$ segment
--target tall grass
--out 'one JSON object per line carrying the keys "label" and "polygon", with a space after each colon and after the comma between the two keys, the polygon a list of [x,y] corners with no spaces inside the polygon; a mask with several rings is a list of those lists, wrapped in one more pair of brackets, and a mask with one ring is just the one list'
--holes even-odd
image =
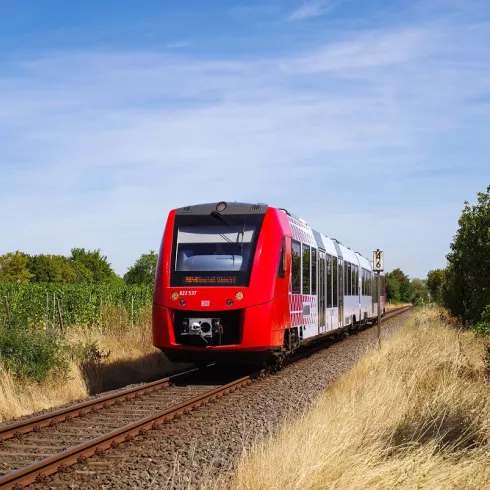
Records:
{"label": "tall grass", "polygon": [[131,384],[149,380],[172,373],[184,366],[171,365],[152,344],[151,331],[151,307],[143,308],[140,314],[140,323],[132,327],[124,309],[108,305],[103,311],[108,325],[102,332],[97,329],[86,327],[69,328],[63,338],[55,337],[49,340],[51,334],[43,331],[4,331],[7,348],[13,343],[11,335],[18,340],[17,347],[9,350],[12,355],[8,357],[4,348],[0,357],[0,422],[81,399],[93,394]]}
{"label": "tall grass", "polygon": [[315,489],[426,488],[463,489],[490,488],[490,468],[488,464],[490,429],[489,383],[486,377],[486,344],[471,332],[458,330],[440,309],[426,308],[416,314],[391,340],[384,342],[381,351],[375,351],[365,357],[314,405],[311,410],[290,417],[276,434],[256,442],[250,451],[246,451],[231,481],[222,486],[236,490]]}

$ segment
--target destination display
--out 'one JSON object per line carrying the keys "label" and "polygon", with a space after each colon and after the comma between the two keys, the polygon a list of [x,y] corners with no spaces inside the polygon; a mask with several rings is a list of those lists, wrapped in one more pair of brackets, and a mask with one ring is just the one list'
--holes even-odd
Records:
{"label": "destination display", "polygon": [[183,280],[184,284],[190,284],[197,285],[195,284],[218,285],[237,285],[237,276],[184,276]]}

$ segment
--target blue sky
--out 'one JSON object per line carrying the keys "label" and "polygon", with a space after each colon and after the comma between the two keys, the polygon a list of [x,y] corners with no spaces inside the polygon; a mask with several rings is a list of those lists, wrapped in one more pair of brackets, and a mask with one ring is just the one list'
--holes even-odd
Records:
{"label": "blue sky", "polygon": [[31,253],[69,254],[71,247],[101,248],[121,275],[143,252],[157,250],[169,209],[193,203],[224,200],[262,202],[289,209],[307,220],[314,227],[369,257],[375,248],[384,249],[387,270],[400,267],[412,277],[424,277],[431,268],[443,267],[464,201],[475,202],[476,194],[490,184],[490,3],[483,1],[430,0],[396,1],[367,0],[159,1],[67,2],[59,0],[0,0],[0,213],[2,225],[0,254],[18,249]]}

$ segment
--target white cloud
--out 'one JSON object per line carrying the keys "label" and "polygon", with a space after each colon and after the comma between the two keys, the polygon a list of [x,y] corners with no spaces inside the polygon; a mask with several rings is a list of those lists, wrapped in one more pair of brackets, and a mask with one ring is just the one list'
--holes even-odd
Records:
{"label": "white cloud", "polygon": [[289,19],[292,20],[303,20],[315,17],[321,16],[329,12],[341,4],[345,0],[311,0],[305,2],[299,7],[290,14]]}

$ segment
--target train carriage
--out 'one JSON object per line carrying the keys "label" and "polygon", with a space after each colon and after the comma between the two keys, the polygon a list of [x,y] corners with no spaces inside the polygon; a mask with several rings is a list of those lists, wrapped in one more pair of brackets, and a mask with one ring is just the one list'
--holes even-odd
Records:
{"label": "train carriage", "polygon": [[[161,245],[155,281],[153,308],[153,343],[173,361],[201,364],[211,362],[263,364],[282,357],[306,342],[362,324],[378,316],[377,290],[370,261],[340,242],[314,230],[303,220],[282,209],[260,204],[219,202],[189,206],[172,210],[169,214]],[[384,310],[384,280],[380,306]]]}

